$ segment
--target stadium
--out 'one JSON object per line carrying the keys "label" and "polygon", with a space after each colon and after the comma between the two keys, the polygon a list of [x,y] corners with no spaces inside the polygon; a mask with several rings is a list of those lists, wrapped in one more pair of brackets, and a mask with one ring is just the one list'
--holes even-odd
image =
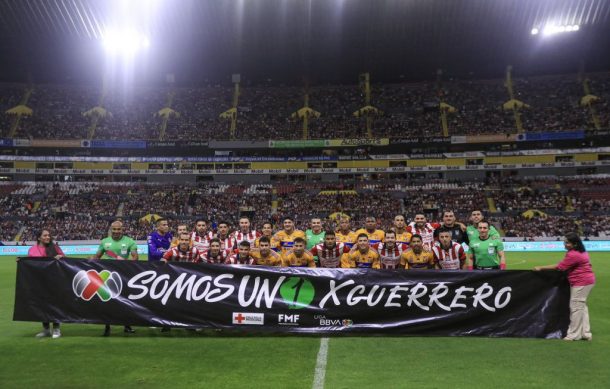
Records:
{"label": "stadium", "polygon": [[[608,387],[610,312],[604,300],[610,278],[610,2],[599,0],[396,1],[392,0],[52,0],[3,0],[0,5],[0,387],[306,387]],[[582,319],[583,304],[586,319],[577,337],[573,326]],[[577,277],[570,261],[585,261]]]}

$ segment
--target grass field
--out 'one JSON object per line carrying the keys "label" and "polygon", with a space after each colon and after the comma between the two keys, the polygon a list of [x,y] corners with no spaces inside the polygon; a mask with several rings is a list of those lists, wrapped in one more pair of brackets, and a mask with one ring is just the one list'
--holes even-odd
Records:
{"label": "grass field", "polygon": [[[113,337],[102,338],[103,325],[63,325],[61,339],[37,339],[33,336],[41,329],[40,323],[12,322],[16,265],[13,257],[0,257],[0,388],[24,388],[57,387],[65,388],[160,387],[254,388],[259,387],[312,388],[320,338],[293,336],[221,336],[211,332],[194,333],[178,330],[161,334],[158,329],[136,328],[137,334],[124,335],[119,327],[113,327]],[[566,342],[558,340],[522,339],[393,337],[331,337],[328,344],[328,358],[324,383],[327,388],[373,387],[380,388],[410,387],[423,388],[557,387],[609,388],[610,381],[610,306],[608,302],[610,274],[610,253],[592,253],[592,259],[598,282],[589,299],[589,304],[594,338],[592,342]],[[508,253],[508,269],[530,269],[535,265],[552,263],[561,258],[562,253]]]}

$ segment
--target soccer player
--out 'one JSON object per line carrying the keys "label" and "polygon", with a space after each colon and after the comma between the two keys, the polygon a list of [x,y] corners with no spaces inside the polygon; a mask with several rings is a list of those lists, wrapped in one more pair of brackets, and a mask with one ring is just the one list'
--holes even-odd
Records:
{"label": "soccer player", "polygon": [[[102,239],[96,254],[91,258],[98,260],[104,257],[117,260],[123,260],[129,257],[133,260],[137,261],[138,259],[137,244],[133,239],[124,235],[124,229],[122,221],[114,221],[111,225],[111,236]],[[111,331],[110,325],[106,323],[103,336],[108,337]],[[124,333],[134,333],[135,331],[128,325],[124,325]]]}
{"label": "soccer player", "polygon": [[[262,237],[266,237],[270,240],[271,248],[274,250],[278,249],[277,248],[277,243],[273,241],[273,224],[270,222],[266,222],[262,224],[261,233],[261,239]],[[260,238],[258,238],[255,242],[254,246],[255,248],[259,248]]]}
{"label": "soccer player", "polygon": [[367,268],[380,269],[380,257],[378,253],[371,249],[368,235],[365,233],[360,233],[357,238],[356,249],[351,251],[342,261],[342,268]]}
{"label": "soccer player", "polygon": [[278,231],[273,237],[273,240],[278,243],[281,253],[283,254],[292,249],[295,239],[300,238],[305,240],[305,235],[303,231],[295,229],[294,220],[290,217],[285,217],[283,220],[283,230]]}
{"label": "soccer player", "polygon": [[307,245],[306,249],[311,250],[315,246],[323,242],[324,240],[325,232],[322,228],[322,221],[320,217],[316,217],[311,219],[310,224],[310,229],[305,230]]}
{"label": "soccer player", "polygon": [[225,251],[234,252],[237,248],[237,243],[234,237],[229,234],[229,225],[226,221],[222,221],[218,223],[216,238],[220,241],[221,245],[221,250]]}
{"label": "soccer player", "polygon": [[449,230],[452,236],[451,239],[455,242],[461,244],[465,243],[467,245],[469,242],[468,234],[466,232],[467,227],[463,223],[457,222],[454,212],[451,210],[445,210],[443,213],[443,222],[439,228],[435,229],[434,234],[434,238],[436,241],[440,241],[439,234],[441,230]]}
{"label": "soccer player", "polygon": [[282,267],[316,267],[316,265],[312,254],[305,251],[306,242],[304,238],[299,237],[294,239],[293,244],[292,250],[282,253]]}
{"label": "soccer player", "polygon": [[478,238],[470,239],[468,269],[488,270],[491,269],[506,269],[506,263],[503,243],[501,239],[495,237],[491,237],[490,232],[490,224],[486,221],[478,221]]}
{"label": "soccer player", "polygon": [[173,238],[172,234],[169,230],[168,219],[161,218],[156,221],[156,231],[152,232],[148,237],[148,261],[151,262],[160,261],[164,254],[169,250],[171,242]]}
{"label": "soccer player", "polygon": [[180,237],[183,233],[187,233],[188,235],[188,226],[185,224],[181,224],[177,226],[177,231],[176,236],[172,241],[170,245],[170,249],[174,247],[177,247],[179,243]]}
{"label": "soccer player", "polygon": [[261,237],[261,233],[251,229],[251,223],[249,217],[241,217],[239,220],[239,230],[232,233],[233,239],[237,242],[248,241],[252,245],[254,244],[257,238]]}
{"label": "soccer player", "polygon": [[203,254],[195,247],[190,247],[190,235],[186,230],[178,237],[179,241],[178,246],[169,249],[163,256],[161,260],[164,262],[187,262],[198,263],[203,261]]}
{"label": "soccer player", "polygon": [[432,252],[424,249],[423,240],[421,236],[417,234],[414,234],[411,239],[410,249],[402,253],[400,260],[401,267],[408,269],[432,269],[434,266],[434,258]]}
{"label": "soccer player", "polygon": [[225,264],[228,258],[227,251],[221,249],[221,243],[219,239],[214,238],[209,241],[209,249],[205,252],[204,252],[202,257],[202,261],[206,263],[217,264]]}
{"label": "soccer player", "polygon": [[351,249],[356,242],[357,238],[357,234],[351,230],[350,218],[346,216],[342,216],[339,222],[339,228],[336,232],[336,239],[338,243],[343,243]]}
{"label": "soccer player", "polygon": [[[470,221],[471,219],[472,224],[467,227],[467,231],[468,239],[471,241],[475,239],[479,238],[478,224],[484,220],[484,216],[482,211],[474,209],[471,213]],[[500,238],[500,234],[494,226],[488,223],[489,227],[489,237],[496,238]]]}
{"label": "soccer player", "polygon": [[424,251],[430,251],[434,243],[434,230],[441,225],[437,223],[428,223],[425,214],[421,213],[415,214],[414,222],[410,223],[407,230],[414,235],[416,234],[420,236],[422,240]]}
{"label": "soccer player", "polygon": [[[395,233],[395,240],[396,244],[401,245],[401,244],[408,245],[410,241],[412,235],[407,229],[404,215],[396,215],[394,219],[393,225],[393,230]],[[387,231],[386,234],[387,236]]]}
{"label": "soccer player", "polygon": [[367,216],[365,219],[365,228],[362,228],[356,231],[356,235],[359,236],[362,234],[366,234],[368,238],[369,244],[372,245],[383,241],[384,237],[384,232],[376,228],[377,222],[375,216]]}
{"label": "soccer player", "polygon": [[209,241],[214,238],[212,231],[208,231],[208,222],[202,219],[197,219],[195,223],[195,230],[192,232],[191,237],[192,246],[196,247],[199,251],[204,252],[208,250],[209,246]]}
{"label": "soccer player", "polygon": [[466,257],[463,246],[459,243],[452,240],[452,235],[454,230],[442,227],[438,230],[437,228],[439,241],[433,246],[432,250],[435,264],[438,269],[451,270],[459,270],[464,268]]}
{"label": "soccer player", "polygon": [[350,247],[343,243],[338,243],[334,231],[326,231],[325,234],[324,242],[317,245],[312,248],[311,253],[313,256],[318,258],[318,263],[319,267],[328,268],[340,268],[342,257],[350,253]]}
{"label": "soccer player", "polygon": [[255,265],[270,266],[281,266],[281,256],[277,253],[271,249],[271,242],[270,238],[266,236],[261,236],[263,237],[257,239],[258,244],[258,248],[252,250],[251,255],[255,260]]}
{"label": "soccer player", "polygon": [[391,230],[385,232],[385,241],[372,246],[380,256],[380,269],[398,269],[400,265],[400,258],[403,252],[405,252],[408,248],[407,244],[396,242],[396,232]]}
{"label": "soccer player", "polygon": [[230,256],[225,263],[233,265],[252,265],[255,263],[255,259],[250,254],[250,242],[244,240],[239,243],[238,248],[238,252]]}
{"label": "soccer player", "polygon": [[111,259],[124,260],[130,257],[133,260],[138,260],[137,244],[133,239],[124,235],[124,227],[122,221],[114,221],[111,225],[111,233],[109,237],[102,239],[96,254],[91,259],[99,260],[100,259]]}

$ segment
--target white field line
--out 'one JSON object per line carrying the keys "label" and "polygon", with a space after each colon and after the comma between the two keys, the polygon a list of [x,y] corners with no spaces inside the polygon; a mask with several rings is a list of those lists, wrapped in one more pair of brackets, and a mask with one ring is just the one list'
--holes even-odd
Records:
{"label": "white field line", "polygon": [[313,382],[312,389],[323,389],[324,387],[325,378],[327,362],[329,338],[321,338],[320,343],[319,351],[317,357],[315,369],[315,373]]}

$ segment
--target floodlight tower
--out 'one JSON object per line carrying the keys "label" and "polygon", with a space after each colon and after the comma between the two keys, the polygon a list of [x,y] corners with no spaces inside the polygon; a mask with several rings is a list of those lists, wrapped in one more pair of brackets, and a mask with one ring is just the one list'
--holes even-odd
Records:
{"label": "floodlight tower", "polygon": [[448,113],[456,113],[457,109],[444,101],[444,92],[442,88],[442,84],[441,80],[443,71],[439,68],[437,71],[437,92],[439,99],[439,109],[441,121],[442,129],[442,137],[449,137],[448,123],[447,116]]}
{"label": "floodlight tower", "polygon": [[593,123],[596,130],[601,130],[601,123],[598,116],[594,105],[600,101],[599,97],[592,94],[589,83],[590,81],[584,74],[582,68],[579,74],[579,81],[581,81],[585,95],[580,99],[580,103],[581,107],[588,107],[591,119]]}
{"label": "floodlight tower", "polygon": [[382,115],[384,113],[371,105],[371,98],[370,73],[364,73],[359,75],[360,86],[364,94],[365,100],[365,106],[364,106],[353,113],[354,116],[359,118],[361,117],[365,117],[366,123],[367,137],[372,139],[372,124],[374,116]]}
{"label": "floodlight tower", "polygon": [[512,77],[512,66],[508,65],[506,71],[506,75],[505,86],[507,89],[509,96],[509,100],[503,104],[503,109],[507,111],[512,110],[513,112],[515,123],[518,133],[523,133],[524,131],[522,123],[520,110],[524,108],[530,108],[530,106],[526,104],[519,100],[515,99]]}
{"label": "floodlight tower", "polygon": [[309,107],[309,88],[306,83],[304,90],[304,106],[295,112],[290,115],[292,119],[302,119],[302,139],[305,140],[309,138],[308,124],[310,118],[320,118],[320,112],[316,111]]}
{"label": "floodlight tower", "polygon": [[234,91],[233,96],[232,107],[220,114],[220,119],[230,120],[230,135],[231,139],[235,139],[235,134],[237,122],[237,110],[240,92],[240,74],[232,74],[232,81],[234,85]]}
{"label": "floodlight tower", "polygon": [[32,109],[27,106],[30,97],[33,91],[33,87],[30,85],[25,91],[23,96],[20,102],[20,104],[6,111],[6,114],[10,115],[14,115],[13,123],[12,123],[9,134],[9,138],[14,138],[18,130],[21,118],[24,116],[32,116],[33,112]]}

